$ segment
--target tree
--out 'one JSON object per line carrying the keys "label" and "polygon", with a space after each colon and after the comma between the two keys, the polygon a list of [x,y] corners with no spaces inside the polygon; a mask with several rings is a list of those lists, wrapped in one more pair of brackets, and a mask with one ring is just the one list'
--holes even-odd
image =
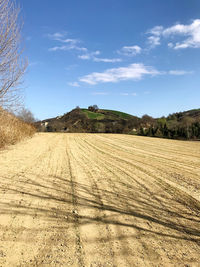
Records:
{"label": "tree", "polygon": [[99,109],[97,105],[92,105],[94,106],[89,106],[88,109],[89,111],[94,112],[98,111],[98,109]]}
{"label": "tree", "polygon": [[20,95],[19,92],[19,86],[21,82],[21,79],[25,71],[27,65],[25,59],[24,61],[22,57],[21,38],[21,29],[22,23],[19,22],[19,7],[17,7],[14,0],[0,0],[0,106],[7,107],[14,104],[18,101]]}
{"label": "tree", "polygon": [[25,108],[23,108],[18,112],[17,116],[18,118],[28,123],[32,123],[36,122],[36,120],[32,112],[29,110]]}
{"label": "tree", "polygon": [[150,116],[146,114],[142,116],[141,120],[143,124],[152,124],[156,121],[153,119],[154,118]]}

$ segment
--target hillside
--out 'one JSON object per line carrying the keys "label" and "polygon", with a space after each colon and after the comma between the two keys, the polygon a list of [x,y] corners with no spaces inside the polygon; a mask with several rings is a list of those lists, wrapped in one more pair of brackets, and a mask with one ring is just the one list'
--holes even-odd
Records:
{"label": "hillside", "polygon": [[58,117],[45,120],[35,123],[39,131],[56,132],[92,132],[97,133],[95,132],[104,133],[129,133],[135,127],[139,128],[140,122],[139,118],[126,113],[121,112],[112,110],[108,110],[100,109],[93,111],[86,109],[75,109],[70,112]]}
{"label": "hillside", "polygon": [[175,139],[188,139],[199,140],[200,138],[200,109],[192,109],[194,110],[189,110],[187,111],[174,113],[169,115],[169,116],[156,119],[151,118],[151,120],[149,120],[148,126],[145,128],[141,127],[140,130],[139,134],[141,135],[155,137],[161,137]]}
{"label": "hillside", "polygon": [[88,109],[82,108],[84,109],[77,108],[61,116],[37,122],[36,125],[38,131],[51,132],[74,132],[85,133],[83,132],[92,133],[122,133],[156,137],[161,137],[175,139],[200,139],[200,109],[195,109],[171,114],[167,117],[155,118],[145,115],[141,118],[125,113],[119,111],[95,108],[92,106]]}

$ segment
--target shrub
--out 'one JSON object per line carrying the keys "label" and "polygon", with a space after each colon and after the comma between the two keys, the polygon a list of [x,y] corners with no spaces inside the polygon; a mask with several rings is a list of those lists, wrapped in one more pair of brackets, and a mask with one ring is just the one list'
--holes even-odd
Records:
{"label": "shrub", "polygon": [[32,124],[26,123],[23,121],[19,119],[12,114],[0,108],[0,148],[4,147],[7,145],[9,145],[17,143],[17,142],[22,140],[26,137],[30,137],[31,136],[35,133],[36,129],[35,128]]}

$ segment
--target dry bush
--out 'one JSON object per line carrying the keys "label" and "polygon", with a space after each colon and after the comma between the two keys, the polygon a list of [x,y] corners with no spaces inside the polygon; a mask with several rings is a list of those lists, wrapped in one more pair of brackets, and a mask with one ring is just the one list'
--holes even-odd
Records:
{"label": "dry bush", "polygon": [[0,148],[4,147],[7,145],[14,144],[22,140],[26,137],[30,137],[34,134],[36,130],[34,126],[30,124],[24,122],[19,119],[12,114],[0,108]]}

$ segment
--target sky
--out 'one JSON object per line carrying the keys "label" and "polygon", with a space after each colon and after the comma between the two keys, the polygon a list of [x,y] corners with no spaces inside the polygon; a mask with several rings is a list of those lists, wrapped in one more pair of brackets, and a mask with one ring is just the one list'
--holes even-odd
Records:
{"label": "sky", "polygon": [[200,0],[84,0],[17,0],[21,8],[21,16],[24,22],[22,35],[24,44],[24,55],[28,58],[29,66],[24,77],[25,104],[39,120],[61,115],[78,106],[82,108],[91,105],[96,104],[101,108],[123,111],[138,116],[146,114],[156,117],[165,116],[174,112],[183,111],[200,107]]}

